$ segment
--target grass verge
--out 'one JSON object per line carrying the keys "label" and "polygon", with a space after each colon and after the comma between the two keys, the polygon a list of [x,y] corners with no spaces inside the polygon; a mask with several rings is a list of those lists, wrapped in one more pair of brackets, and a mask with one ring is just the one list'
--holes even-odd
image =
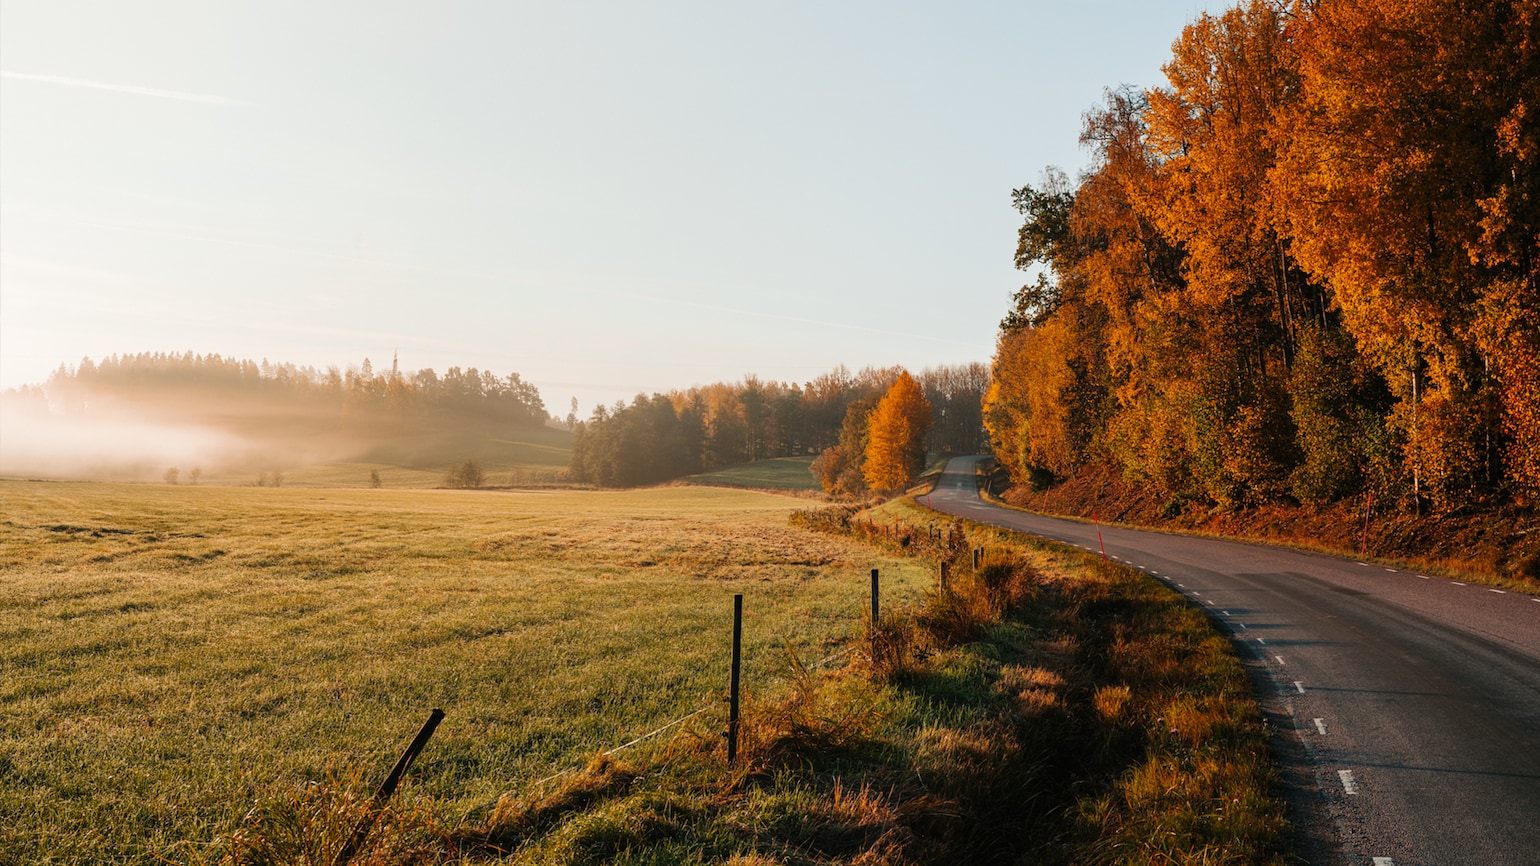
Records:
{"label": "grass verge", "polygon": [[[1147,489],[1131,486],[1106,466],[1095,466],[1041,491],[1022,483],[990,498],[996,505],[1088,522],[1097,509],[1104,524],[1272,544],[1374,562],[1410,571],[1421,571],[1527,593],[1540,594],[1540,513],[1533,504],[1510,504],[1449,514],[1412,514],[1361,498],[1324,505],[1268,504],[1232,510],[1202,507],[1197,502],[1167,499]],[[1001,471],[992,478],[996,489],[1009,482]]]}

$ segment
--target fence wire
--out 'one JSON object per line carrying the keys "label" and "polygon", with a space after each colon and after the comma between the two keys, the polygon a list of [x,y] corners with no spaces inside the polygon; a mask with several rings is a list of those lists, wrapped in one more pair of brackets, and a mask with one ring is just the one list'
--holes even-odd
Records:
{"label": "fence wire", "polygon": [[[714,708],[719,701],[714,701],[688,714],[673,720],[654,730],[637,737],[623,744],[601,752],[603,756],[610,756],[641,743],[670,729],[699,716]],[[856,646],[852,645],[806,665],[805,670],[815,670],[856,650]],[[546,783],[578,771],[580,766],[572,766],[531,783],[529,788],[537,788]],[[770,686],[783,681],[785,677],[775,677],[769,680]]]}

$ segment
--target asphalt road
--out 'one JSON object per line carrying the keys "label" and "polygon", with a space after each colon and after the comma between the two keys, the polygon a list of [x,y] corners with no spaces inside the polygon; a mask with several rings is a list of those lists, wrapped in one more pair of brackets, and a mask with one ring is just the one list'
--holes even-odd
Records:
{"label": "asphalt road", "polygon": [[1004,509],[982,501],[974,483],[974,457],[953,459],[934,491],[920,500],[938,511],[1083,547],[1154,575],[1202,606],[1239,649],[1277,732],[1273,745],[1289,789],[1291,818],[1299,828],[1301,853],[1312,862],[1396,866],[1540,866],[1540,598],[1343,559],[1261,545],[1108,527],[1084,523]]}

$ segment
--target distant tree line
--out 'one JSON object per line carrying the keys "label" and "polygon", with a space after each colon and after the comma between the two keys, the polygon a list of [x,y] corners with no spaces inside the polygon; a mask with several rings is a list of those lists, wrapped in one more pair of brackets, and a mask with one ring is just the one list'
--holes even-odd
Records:
{"label": "distant tree line", "polygon": [[472,423],[527,427],[543,425],[547,416],[538,389],[515,373],[500,377],[488,371],[450,367],[442,376],[430,368],[404,373],[393,363],[388,371],[376,372],[367,357],[358,368],[321,370],[287,363],[256,362],[190,352],[113,355],[96,362],[87,357],[74,367],[60,365],[40,391],[31,388],[26,396],[54,412],[80,415],[126,403],[179,420],[195,420],[231,427],[266,424],[393,432],[418,424]]}
{"label": "distant tree line", "polygon": [[1085,116],[1081,138],[1093,162],[1076,181],[1054,171],[1013,195],[1022,216],[1015,262],[1038,276],[1018,293],[999,335],[985,415],[997,460],[1018,480],[1048,483],[1100,462],[1167,496],[1169,503],[1235,506],[1274,501],[1328,502],[1361,494],[1414,509],[1454,510],[1540,489],[1540,38],[1540,6],[1532,2],[1253,0],[1186,26],[1165,68],[1167,87],[1116,89]]}
{"label": "distant tree line", "polygon": [[[900,376],[900,368],[867,368],[853,374],[843,367],[802,384],[766,381],[750,376],[735,383],[718,383],[665,394],[639,395],[630,403],[597,408],[589,420],[575,424],[570,473],[575,480],[606,486],[630,486],[653,483],[750,461],[778,457],[819,454],[838,443],[850,405],[862,403],[871,408]],[[988,366],[977,363],[926,369],[915,379],[933,408],[935,420],[924,442],[932,452],[975,453],[986,446],[980,402],[989,381]]]}

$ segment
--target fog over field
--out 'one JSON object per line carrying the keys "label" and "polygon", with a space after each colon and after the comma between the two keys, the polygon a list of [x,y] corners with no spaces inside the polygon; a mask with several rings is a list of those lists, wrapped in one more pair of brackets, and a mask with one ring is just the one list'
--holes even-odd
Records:
{"label": "fog over field", "polygon": [[251,481],[259,475],[374,455],[392,464],[443,467],[444,462],[478,457],[487,440],[540,429],[547,419],[538,391],[514,374],[501,377],[473,369],[451,368],[441,376],[432,370],[374,372],[368,361],[345,372],[186,354],[148,353],[90,361],[57,371],[43,386],[5,390],[0,396],[0,475],[111,480]]}
{"label": "fog over field", "polygon": [[289,417],[290,430],[276,429],[272,419],[243,433],[220,425],[206,405],[180,407],[186,411],[166,413],[166,406],[142,407],[116,401],[93,406],[88,415],[46,411],[29,402],[7,395],[0,399],[0,475],[123,480],[162,480],[169,467],[179,467],[184,484],[194,466],[210,475],[248,472],[348,459],[366,452],[374,442],[337,431],[319,432],[323,417]]}

